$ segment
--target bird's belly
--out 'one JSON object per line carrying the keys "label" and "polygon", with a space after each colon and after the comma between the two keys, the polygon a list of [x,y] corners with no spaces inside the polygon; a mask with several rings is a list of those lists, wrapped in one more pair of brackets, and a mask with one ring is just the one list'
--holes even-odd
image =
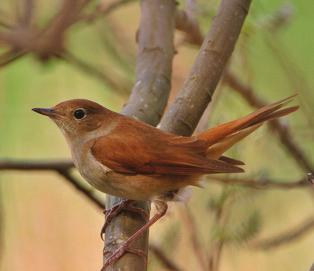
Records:
{"label": "bird's belly", "polygon": [[150,200],[154,198],[162,197],[165,193],[185,187],[185,186],[193,184],[194,182],[190,176],[185,176],[151,175],[143,175],[139,174],[135,175],[128,175],[122,174],[112,171],[106,171],[101,178],[92,180],[89,179],[90,183],[96,188],[101,191],[112,195],[130,199],[135,200]]}

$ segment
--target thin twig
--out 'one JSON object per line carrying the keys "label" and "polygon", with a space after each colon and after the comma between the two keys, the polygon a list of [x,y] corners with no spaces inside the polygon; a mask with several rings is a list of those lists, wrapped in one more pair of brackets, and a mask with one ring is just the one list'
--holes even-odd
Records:
{"label": "thin twig", "polygon": [[[306,156],[299,145],[295,141],[293,137],[289,128],[281,123],[278,119],[274,119],[273,121],[269,123],[270,126],[273,131],[277,132],[282,143],[287,148],[298,165],[303,169],[310,172],[314,172],[314,167],[311,162]],[[238,92],[250,105],[257,108],[265,106],[267,103],[263,101],[260,97],[258,97],[256,93],[250,85],[246,85],[237,78],[234,74],[229,71],[226,71],[224,77],[224,82],[234,90]]]}
{"label": "thin twig", "polygon": [[94,194],[93,190],[91,189],[89,189],[82,185],[82,183],[72,176],[69,172],[69,171],[64,170],[56,171],[67,180],[71,185],[88,199],[95,204],[98,208],[102,210],[106,209],[105,203],[97,197]]}
{"label": "thin twig", "polygon": [[0,56],[0,68],[5,66],[20,58],[26,54],[26,52],[25,51],[21,51],[9,50],[9,51],[4,53],[1,55]]}
{"label": "thin twig", "polygon": [[49,170],[62,171],[66,171],[74,167],[73,162],[66,160],[47,161],[29,160],[19,160],[1,159],[0,162],[0,170]]}
{"label": "thin twig", "polygon": [[61,59],[65,60],[69,63],[75,66],[86,73],[98,79],[99,79],[111,88],[112,90],[121,95],[126,95],[130,92],[131,88],[131,84],[127,82],[120,77],[117,79],[113,79],[118,77],[116,76],[118,75],[112,76],[110,76],[110,75],[103,72],[99,69],[95,67],[80,59],[74,55],[69,52],[65,52],[67,53],[62,54]]}
{"label": "thin twig", "polygon": [[160,262],[167,270],[174,271],[184,271],[176,265],[171,258],[169,258],[166,254],[161,248],[154,244],[150,244],[149,247],[149,249]]}
{"label": "thin twig", "polygon": [[259,189],[271,188],[278,189],[286,189],[305,188],[309,188],[311,185],[310,179],[309,177],[303,178],[297,181],[291,181],[293,182],[275,180],[267,178],[260,179],[246,178],[240,178],[212,176],[208,176],[207,179],[217,181],[225,184],[238,185],[242,185],[248,187]]}
{"label": "thin twig", "polygon": [[[224,200],[220,201],[220,205],[219,203],[216,208],[212,209],[214,210],[214,220],[217,227],[223,232],[224,232],[228,224],[228,219],[233,206],[232,202],[235,198],[233,193],[228,192],[228,190],[224,189],[221,193],[220,198],[224,198]],[[218,240],[215,240],[210,250],[209,249],[208,259],[208,263],[209,271],[218,271],[222,254],[223,248],[225,244],[225,240],[222,236],[218,236]]]}
{"label": "thin twig", "polygon": [[116,0],[109,3],[106,1],[102,1],[97,5],[95,10],[92,13],[80,16],[78,19],[79,20],[89,22],[94,22],[96,19],[101,18],[102,18],[110,13],[111,13],[114,11],[118,8],[124,5],[135,1],[133,0]]}
{"label": "thin twig", "polygon": [[105,203],[96,196],[94,194],[93,190],[88,188],[84,185],[81,182],[71,175],[70,171],[73,167],[73,162],[65,160],[63,161],[36,161],[14,160],[0,160],[0,171],[12,170],[35,171],[33,170],[42,171],[53,171],[59,174],[78,191],[82,194],[99,208],[101,209],[105,209]]}
{"label": "thin twig", "polygon": [[294,241],[302,237],[311,231],[314,230],[314,217],[312,216],[306,219],[298,225],[297,225],[292,229],[274,236],[260,240],[255,241],[251,243],[250,247],[257,249],[267,250],[268,249],[276,248],[283,245]]}
{"label": "thin twig", "polygon": [[196,226],[195,222],[189,209],[188,206],[184,206],[184,209],[180,209],[180,213],[188,232],[189,236],[190,243],[191,243],[193,248],[192,250],[198,260],[198,262],[200,265],[202,270],[206,271],[207,269],[207,265],[205,256],[204,251],[200,243],[198,234],[199,232]]}

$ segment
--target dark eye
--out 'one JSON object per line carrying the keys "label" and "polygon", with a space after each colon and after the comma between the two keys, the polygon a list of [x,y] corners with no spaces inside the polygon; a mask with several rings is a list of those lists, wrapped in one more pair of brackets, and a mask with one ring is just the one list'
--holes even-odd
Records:
{"label": "dark eye", "polygon": [[84,109],[78,108],[80,109],[76,109],[73,114],[76,120],[77,119],[83,119],[86,115],[86,111]]}

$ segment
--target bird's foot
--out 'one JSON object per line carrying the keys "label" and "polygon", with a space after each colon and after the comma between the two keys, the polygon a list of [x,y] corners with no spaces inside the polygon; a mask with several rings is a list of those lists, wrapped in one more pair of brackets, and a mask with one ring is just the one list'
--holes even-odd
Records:
{"label": "bird's foot", "polygon": [[[145,252],[142,250],[128,247],[131,244],[126,242],[123,244],[109,256],[106,260],[102,270],[103,270],[107,269],[105,268],[113,264],[118,260],[125,254],[127,253],[131,253],[144,258],[145,264],[148,264],[146,263],[147,259],[147,256]],[[105,254],[107,253],[109,252],[105,252]]]}
{"label": "bird's foot", "polygon": [[[164,216],[167,210],[167,206],[166,202],[161,201],[157,200],[159,201],[154,201],[154,202],[156,206],[157,213],[143,226],[139,229],[130,237],[116,250],[108,257],[104,265],[104,269],[110,265],[111,265],[121,258],[126,252],[130,252],[138,255],[146,258],[146,254],[142,251],[135,249],[129,247],[131,243],[139,238],[145,231],[162,217]],[[106,250],[104,253],[108,253]]]}
{"label": "bird's foot", "polygon": [[123,210],[127,210],[131,212],[136,213],[142,216],[144,220],[147,220],[149,218],[149,214],[144,210],[141,208],[134,206],[135,201],[131,200],[124,199],[119,203],[115,205],[112,208],[104,210],[105,218],[106,219],[101,231],[101,237],[103,241],[104,239],[103,237],[105,233],[107,227],[113,219],[115,217]]}

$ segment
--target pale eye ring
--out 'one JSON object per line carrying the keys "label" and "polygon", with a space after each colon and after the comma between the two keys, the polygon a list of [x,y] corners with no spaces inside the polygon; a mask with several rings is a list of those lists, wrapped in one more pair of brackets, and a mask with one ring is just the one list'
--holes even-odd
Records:
{"label": "pale eye ring", "polygon": [[75,119],[80,120],[86,117],[86,110],[82,108],[80,108],[76,109],[73,113],[73,115]]}

